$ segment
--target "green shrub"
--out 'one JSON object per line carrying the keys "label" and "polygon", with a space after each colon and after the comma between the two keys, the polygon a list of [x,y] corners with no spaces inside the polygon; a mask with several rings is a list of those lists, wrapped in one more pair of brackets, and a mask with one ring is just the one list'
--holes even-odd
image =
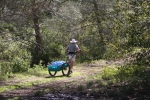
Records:
{"label": "green shrub", "polygon": [[11,75],[12,71],[11,70],[10,63],[8,62],[1,62],[0,65],[0,80],[5,80]]}
{"label": "green shrub", "polygon": [[11,64],[11,68],[13,73],[23,72],[27,72],[29,67],[29,61],[26,59],[21,58],[17,57],[15,58],[14,58]]}
{"label": "green shrub", "polygon": [[124,81],[129,80],[136,79],[136,77],[140,77],[144,69],[144,67],[136,65],[127,65],[119,67],[117,72],[115,76],[115,78],[118,79],[116,80],[121,82]]}
{"label": "green shrub", "polygon": [[122,57],[122,52],[123,52],[121,48],[117,48],[119,47],[113,44],[108,44],[106,48],[106,51],[104,55],[103,56],[104,59],[113,59],[114,60],[119,58]]}
{"label": "green shrub", "polygon": [[0,64],[0,74],[3,75],[11,73],[10,64],[9,62],[3,62],[1,63]]}
{"label": "green shrub", "polygon": [[117,71],[113,68],[104,68],[102,74],[102,79],[107,80],[109,80],[114,79],[114,75],[116,72]]}

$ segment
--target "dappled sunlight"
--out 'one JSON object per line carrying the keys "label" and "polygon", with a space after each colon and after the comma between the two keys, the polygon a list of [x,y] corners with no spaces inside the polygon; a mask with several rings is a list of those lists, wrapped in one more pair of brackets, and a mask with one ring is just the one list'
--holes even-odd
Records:
{"label": "dappled sunlight", "polygon": [[[0,100],[36,100],[43,99],[47,100],[51,99],[76,100],[144,100],[150,100],[150,0],[0,0],[0,43]],[[75,58],[75,62],[72,70],[72,63],[70,63],[71,58],[68,59],[68,54],[73,54]],[[67,45],[72,44],[74,45]]]}

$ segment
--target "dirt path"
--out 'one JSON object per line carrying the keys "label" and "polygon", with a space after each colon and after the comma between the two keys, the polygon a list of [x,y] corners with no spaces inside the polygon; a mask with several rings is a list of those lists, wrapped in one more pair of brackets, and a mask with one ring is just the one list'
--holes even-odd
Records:
{"label": "dirt path", "polygon": [[[1,86],[6,85],[18,84],[19,83],[39,81],[40,82],[31,87],[21,87],[17,89],[13,90],[9,90],[0,94],[3,98],[11,98],[18,97],[23,99],[21,100],[24,100],[28,98],[28,97],[37,96],[52,92],[53,93],[71,93],[78,92],[79,90],[83,92],[84,90],[87,91],[86,84],[87,86],[88,81],[93,80],[92,78],[93,78],[92,76],[96,75],[96,74],[101,72],[101,67],[106,66],[107,64],[107,67],[110,63],[103,61],[97,63],[91,64],[82,65],[82,67],[76,66],[75,67],[73,71],[74,71],[70,77],[65,77],[60,75],[62,74],[61,72],[57,74],[56,73],[56,77],[49,77],[49,75],[42,77],[34,77],[36,76],[29,77],[25,79],[11,80],[7,82],[3,83],[1,83],[0,82]],[[48,82],[42,83],[43,80],[47,80],[47,81]],[[48,81],[48,80],[54,80],[52,81]],[[92,89],[88,89],[89,91]]]}

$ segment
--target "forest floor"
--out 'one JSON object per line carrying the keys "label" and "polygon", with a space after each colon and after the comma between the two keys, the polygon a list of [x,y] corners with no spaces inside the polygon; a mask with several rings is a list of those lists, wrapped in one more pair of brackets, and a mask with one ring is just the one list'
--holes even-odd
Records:
{"label": "forest floor", "polygon": [[[61,71],[57,73],[55,77],[51,77],[48,72],[42,76],[34,76],[26,77],[22,79],[21,77],[18,79],[11,78],[8,80],[4,82],[0,81],[0,86],[13,86],[11,85],[17,86],[18,84],[18,88],[16,89],[8,89],[8,90],[1,93],[0,94],[0,100],[123,100],[118,98],[120,98],[120,96],[112,97],[108,97],[107,93],[102,92],[99,88],[102,90],[106,89],[106,87],[99,86],[101,85],[96,83],[99,83],[94,78],[96,75],[101,73],[103,67],[107,66],[108,67],[112,67],[119,66],[123,64],[123,60],[115,61],[108,61],[100,60],[102,61],[98,61],[92,64],[87,64],[75,65],[74,68],[73,72],[69,77],[63,76],[62,75]],[[20,83],[25,84],[30,83],[33,85],[31,86],[23,86],[19,85]],[[129,100],[128,97],[125,98],[128,100]],[[110,92],[112,91],[109,88]]]}

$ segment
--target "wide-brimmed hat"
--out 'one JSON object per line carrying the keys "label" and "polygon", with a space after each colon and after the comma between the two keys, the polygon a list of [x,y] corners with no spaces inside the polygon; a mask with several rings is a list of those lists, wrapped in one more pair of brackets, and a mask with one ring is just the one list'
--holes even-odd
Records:
{"label": "wide-brimmed hat", "polygon": [[75,43],[78,42],[74,39],[73,39],[69,42],[71,43]]}

